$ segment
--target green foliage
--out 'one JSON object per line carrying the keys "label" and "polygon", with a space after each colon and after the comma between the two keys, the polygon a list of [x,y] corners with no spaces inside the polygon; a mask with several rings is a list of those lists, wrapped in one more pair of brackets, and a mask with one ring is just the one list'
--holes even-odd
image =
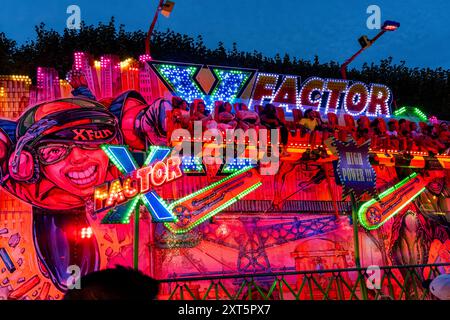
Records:
{"label": "green foliage", "polygon": [[[35,77],[37,66],[57,68],[62,78],[70,70],[73,62],[73,52],[78,51],[87,51],[96,57],[110,53],[119,55],[123,59],[130,57],[137,57],[144,52],[145,31],[127,32],[122,24],[117,28],[113,17],[108,24],[100,23],[96,26],[83,24],[80,30],[65,30],[62,34],[47,28],[42,24],[36,27],[36,39],[19,46],[14,41],[7,38],[4,33],[0,33],[0,74],[23,74]],[[238,51],[237,43],[233,43],[231,50],[227,50],[221,41],[216,49],[206,48],[201,35],[195,38],[168,30],[154,32],[151,46],[153,59],[184,62],[252,68],[267,72],[301,75],[304,80],[310,76],[340,78],[339,62],[320,62],[317,56],[311,61],[279,54],[274,57],[268,57],[257,51],[249,52]],[[382,83],[392,88],[397,106],[409,105],[422,107],[430,114],[434,114],[441,118],[450,118],[450,85],[449,81],[450,71],[442,68],[433,69],[427,68],[408,68],[403,60],[400,64],[393,64],[391,57],[381,60],[379,64],[364,64],[361,69],[352,69],[348,71],[348,78],[365,82]]]}
{"label": "green foliage", "polygon": [[0,31],[0,67],[3,72],[7,74],[8,74],[12,73],[14,69],[13,66],[14,61],[13,61],[12,57],[15,51],[16,45],[15,41],[8,39],[4,33]]}

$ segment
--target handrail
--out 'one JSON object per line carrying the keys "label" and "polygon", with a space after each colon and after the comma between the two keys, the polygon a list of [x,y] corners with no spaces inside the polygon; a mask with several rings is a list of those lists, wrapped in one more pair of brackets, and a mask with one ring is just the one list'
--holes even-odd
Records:
{"label": "handrail", "polygon": [[[163,279],[157,280],[161,283],[186,282],[198,281],[217,280],[230,279],[271,277],[310,274],[338,273],[347,272],[357,272],[366,271],[368,268],[358,268],[353,268],[320,270],[300,271],[275,272],[269,273],[254,273],[246,274],[228,275],[204,277],[190,277],[167,279]],[[439,263],[437,264],[422,264],[410,265],[388,266],[379,266],[380,270],[402,269],[417,268],[433,267],[450,266],[450,263]]]}

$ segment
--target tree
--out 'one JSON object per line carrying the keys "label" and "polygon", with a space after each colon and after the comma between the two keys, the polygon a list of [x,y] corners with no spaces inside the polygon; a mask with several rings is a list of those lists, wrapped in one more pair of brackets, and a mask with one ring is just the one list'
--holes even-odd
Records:
{"label": "tree", "polygon": [[5,34],[6,33],[0,32],[0,74],[8,74],[13,73],[14,68],[13,65],[14,61],[13,60],[13,55],[15,51],[16,46],[16,42],[7,38]]}

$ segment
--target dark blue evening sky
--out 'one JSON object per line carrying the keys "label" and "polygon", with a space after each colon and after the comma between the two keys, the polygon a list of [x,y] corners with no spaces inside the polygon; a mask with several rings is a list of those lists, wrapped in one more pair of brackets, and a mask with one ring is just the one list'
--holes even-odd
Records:
{"label": "dark blue evening sky", "polygon": [[[366,28],[367,7],[372,4],[380,6],[383,20],[389,19],[401,22],[401,26],[398,31],[384,35],[378,42],[355,61],[354,66],[358,66],[365,61],[372,62],[388,56],[393,56],[395,62],[405,60],[410,67],[442,67],[450,69],[450,30],[449,23],[450,1],[444,0],[370,0],[316,0],[310,1],[278,0],[175,0],[176,5],[170,20],[160,16],[157,29],[162,30],[168,28],[194,36],[202,34],[207,45],[215,48],[220,40],[228,47],[236,41],[240,50],[250,51],[257,50],[270,56],[287,53],[306,59],[312,59],[316,53],[322,62],[332,60],[342,62],[360,48],[356,38],[364,34],[372,37],[378,32]],[[75,4],[80,6],[83,20],[90,24],[96,24],[100,21],[107,22],[111,16],[115,16],[117,22],[125,25],[127,30],[147,29],[154,12],[157,0],[23,0],[2,0],[2,8],[0,12],[0,30],[20,43],[34,38],[34,26],[41,22],[59,31],[64,29],[67,17],[66,10],[68,5]]]}

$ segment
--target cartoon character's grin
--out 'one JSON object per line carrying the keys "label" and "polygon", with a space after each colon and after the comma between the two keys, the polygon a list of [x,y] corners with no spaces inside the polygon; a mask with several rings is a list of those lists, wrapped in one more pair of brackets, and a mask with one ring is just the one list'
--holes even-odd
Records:
{"label": "cartoon character's grin", "polygon": [[73,183],[77,185],[88,185],[95,181],[97,177],[97,175],[98,169],[96,165],[92,165],[83,170],[73,170],[66,173],[67,178]]}

